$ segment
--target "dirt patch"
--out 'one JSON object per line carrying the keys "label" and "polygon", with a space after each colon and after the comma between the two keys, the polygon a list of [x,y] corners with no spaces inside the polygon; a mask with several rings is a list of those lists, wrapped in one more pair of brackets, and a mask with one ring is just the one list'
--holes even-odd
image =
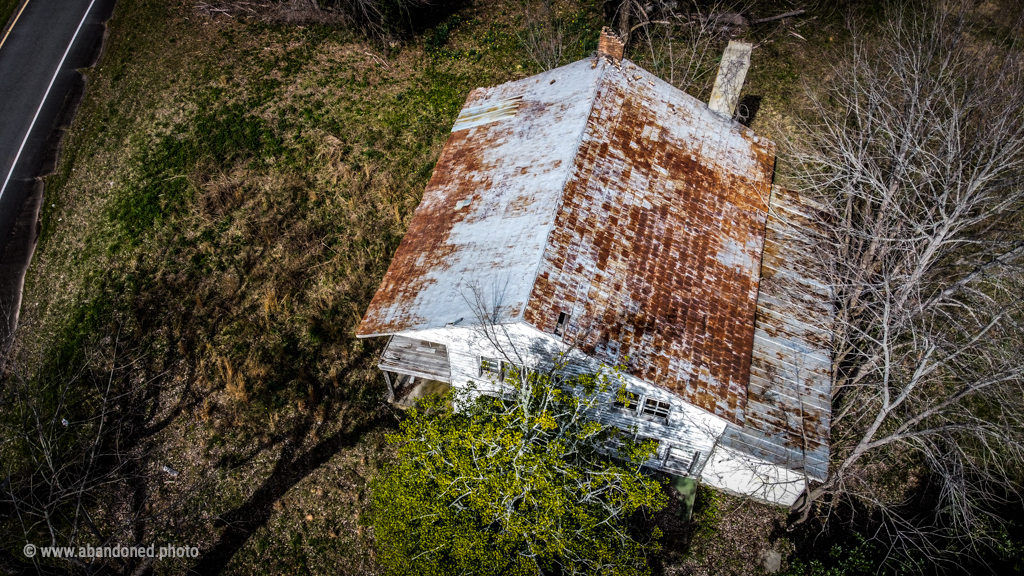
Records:
{"label": "dirt patch", "polygon": [[744,498],[720,495],[718,505],[722,515],[714,529],[697,535],[690,544],[689,554],[677,564],[666,570],[666,574],[704,576],[752,576],[762,574],[766,551],[773,550],[783,559],[792,552],[792,546],[786,538],[785,527],[786,514],[782,509],[765,505]]}

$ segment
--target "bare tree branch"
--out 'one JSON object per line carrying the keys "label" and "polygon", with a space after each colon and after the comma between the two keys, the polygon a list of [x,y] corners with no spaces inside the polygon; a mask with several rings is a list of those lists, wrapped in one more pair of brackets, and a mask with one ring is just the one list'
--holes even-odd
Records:
{"label": "bare tree branch", "polygon": [[[811,94],[813,119],[802,124],[802,139],[787,142],[796,163],[797,186],[826,209],[829,235],[815,245],[836,294],[833,377],[832,468],[825,482],[811,489],[796,509],[803,521],[816,509],[826,514],[839,502],[858,502],[880,513],[893,554],[911,547],[937,561],[990,546],[990,528],[1001,521],[990,517],[992,486],[1012,494],[1024,460],[1021,346],[1024,341],[1024,288],[1019,271],[1024,261],[1019,225],[1024,208],[1024,58],[1017,43],[979,37],[969,5],[945,6],[914,18],[893,10],[881,36],[856,35],[848,56],[832,70],[832,83],[821,94]],[[914,477],[941,484],[940,525],[919,525],[900,511],[912,485],[895,490],[880,475],[898,463]]]}

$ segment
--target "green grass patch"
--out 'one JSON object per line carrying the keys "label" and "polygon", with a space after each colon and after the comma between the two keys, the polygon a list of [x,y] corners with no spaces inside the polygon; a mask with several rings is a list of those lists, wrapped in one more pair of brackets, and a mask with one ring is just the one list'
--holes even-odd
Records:
{"label": "green grass patch", "polygon": [[0,0],[0,37],[2,37],[2,31],[6,28],[13,16],[15,11],[20,4],[20,0]]}
{"label": "green grass patch", "polygon": [[202,166],[220,170],[234,162],[261,166],[281,155],[284,150],[282,142],[265,120],[251,114],[248,107],[240,103],[235,103],[210,112],[202,113],[188,123],[175,126],[171,133],[160,138],[152,148],[142,153],[136,168],[139,175],[122,191],[112,207],[111,219],[119,224],[128,243],[135,246],[160,217],[177,215],[184,204],[193,197],[188,176]]}

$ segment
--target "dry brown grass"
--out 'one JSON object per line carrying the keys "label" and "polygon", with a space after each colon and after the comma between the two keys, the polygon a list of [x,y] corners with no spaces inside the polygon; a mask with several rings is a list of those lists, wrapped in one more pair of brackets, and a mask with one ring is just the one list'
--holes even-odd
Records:
{"label": "dry brown grass", "polygon": [[[385,56],[340,31],[252,26],[233,19],[196,13],[189,1],[154,7],[126,0],[112,20],[109,50],[96,71],[57,174],[49,182],[44,236],[27,284],[18,353],[23,360],[43,360],[69,342],[88,342],[109,323],[127,326],[147,355],[134,378],[157,391],[150,405],[160,426],[149,432],[139,458],[152,473],[144,504],[127,497],[124,485],[107,496],[118,506],[102,506],[100,518],[111,533],[124,529],[132,516],[143,517],[143,537],[187,543],[204,551],[205,570],[227,558],[229,573],[273,572],[374,573],[371,533],[363,525],[368,503],[366,483],[386,458],[381,429],[394,420],[378,409],[384,387],[374,366],[377,343],[356,340],[353,332],[408,222],[455,114],[469,89],[505,79],[491,68],[459,59],[435,61],[413,46]],[[206,154],[160,172],[158,180],[184,184],[184,199],[156,198],[159,214],[151,226],[128,233],[114,210],[153,171],[151,151],[170,138],[213,138],[216,134],[187,134],[196,118],[238,104],[282,140],[270,155],[258,149],[224,161]],[[192,561],[161,561],[157,573],[182,573]],[[173,480],[161,471],[164,464],[180,472]],[[244,539],[231,530],[248,521]],[[147,381],[144,370],[160,375]]]}
{"label": "dry brown grass", "polygon": [[[27,282],[19,354],[26,359],[43,359],[82,331],[86,340],[111,322],[126,326],[149,354],[142,366],[161,377],[146,384],[158,390],[152,407],[162,425],[148,437],[146,463],[154,471],[143,513],[147,537],[179,540],[204,550],[203,567],[216,566],[211,552],[227,555],[226,571],[234,573],[375,573],[366,484],[388,457],[382,434],[395,420],[379,409],[384,390],[374,363],[379,343],[356,340],[354,331],[412,215],[451,124],[469,89],[527,75],[533,64],[518,49],[513,31],[523,14],[484,1],[466,6],[444,53],[429,55],[419,46],[392,47],[386,54],[344,32],[311,27],[253,25],[228,16],[199,12],[186,0],[155,6],[123,0],[111,25],[110,50],[90,77],[89,90],[56,175],[49,180],[44,235]],[[150,171],[151,151],[172,138],[200,141],[215,135],[188,133],[197,119],[237,104],[281,141],[278,148],[267,145],[227,159],[207,153],[161,172],[159,179],[186,186],[183,198],[158,197],[159,216],[148,226],[130,234],[112,211],[125,197],[147,202],[138,185]],[[705,543],[704,556],[671,573],[713,573],[714,563],[749,563],[778,513],[738,505],[723,518],[722,538]],[[158,573],[183,573],[189,563],[158,562]],[[129,511],[121,507],[105,519],[112,531]],[[164,464],[181,472],[173,481],[158,473]],[[245,526],[248,535],[235,539],[234,526]]]}

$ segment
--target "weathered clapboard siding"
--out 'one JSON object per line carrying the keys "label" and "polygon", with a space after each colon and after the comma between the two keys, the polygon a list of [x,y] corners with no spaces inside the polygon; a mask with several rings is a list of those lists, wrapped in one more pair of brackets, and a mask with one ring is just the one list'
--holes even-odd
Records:
{"label": "weathered clapboard siding", "polygon": [[770,437],[753,428],[741,428],[731,424],[726,429],[721,441],[722,445],[753,456],[761,460],[795,471],[805,471],[809,477],[819,480],[823,480],[827,473],[828,455],[827,447],[821,446],[805,451],[797,447],[787,447],[782,439],[775,437]]}
{"label": "weathered clapboard siding", "polygon": [[[597,417],[603,424],[615,426],[624,430],[635,430],[636,436],[660,441],[656,456],[645,464],[651,468],[665,469],[664,462],[670,449],[675,455],[684,454],[688,468],[690,459],[695,452],[700,452],[700,460],[694,468],[698,471],[711,452],[716,440],[726,428],[725,420],[684,402],[677,396],[661,388],[631,377],[625,376],[627,390],[640,395],[641,399],[650,398],[667,403],[671,406],[668,418],[664,423],[631,413],[619,411],[613,408],[614,394],[608,394],[602,398],[603,409]],[[677,469],[665,470],[678,474],[684,474],[688,471]]]}
{"label": "weathered clapboard siding", "polygon": [[[660,442],[656,456],[646,463],[650,468],[663,469],[667,457],[672,456],[671,472],[684,475],[688,470],[681,470],[677,460],[683,459],[687,469],[694,453],[700,451],[700,458],[694,469],[698,470],[710,453],[716,440],[725,430],[727,421],[691,405],[669,391],[626,374],[623,378],[628,391],[671,405],[667,421],[663,422],[634,414],[623,413],[613,408],[616,390],[600,395],[600,407],[592,416],[595,420],[628,431],[633,431],[637,437],[656,439]],[[501,350],[477,328],[457,326],[404,333],[403,337],[408,340],[436,342],[447,350],[452,386],[465,390],[471,382],[478,394],[502,394],[502,385],[492,375],[480,373],[480,357],[498,358],[528,367],[540,367],[559,350],[559,340],[527,325],[515,323],[499,330],[507,342],[501,342]],[[595,373],[603,368],[601,362],[577,352],[571,352],[561,372],[569,374]],[[503,355],[502,350],[516,350],[520,352],[513,359]]]}
{"label": "weathered clapboard siding", "polygon": [[[402,333],[408,337],[435,342],[446,346],[451,370],[450,384],[464,390],[472,382],[480,393],[500,393],[502,389],[500,381],[488,374],[480,372],[480,357],[493,358],[523,366],[534,367],[543,365],[558,352],[558,341],[525,324],[518,323],[502,326],[489,338],[480,327],[473,326],[465,327],[455,326]],[[577,363],[590,361],[586,357],[579,355]]]}

